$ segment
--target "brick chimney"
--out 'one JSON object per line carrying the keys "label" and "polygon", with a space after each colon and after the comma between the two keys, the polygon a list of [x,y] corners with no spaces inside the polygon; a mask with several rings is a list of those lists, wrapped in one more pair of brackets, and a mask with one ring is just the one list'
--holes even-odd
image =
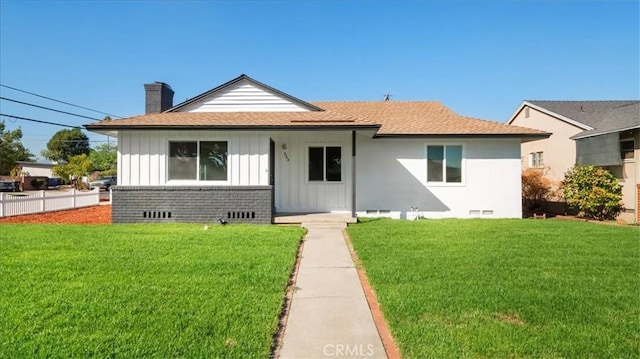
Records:
{"label": "brick chimney", "polygon": [[173,107],[173,98],[174,92],[168,84],[161,82],[153,82],[155,83],[144,84],[145,92],[145,113],[147,114],[164,112],[166,110]]}

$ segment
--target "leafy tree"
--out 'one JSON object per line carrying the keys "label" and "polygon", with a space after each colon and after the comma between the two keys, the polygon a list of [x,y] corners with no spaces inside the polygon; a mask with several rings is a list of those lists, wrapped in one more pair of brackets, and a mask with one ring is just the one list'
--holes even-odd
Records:
{"label": "leafy tree", "polygon": [[70,157],[84,154],[88,155],[90,153],[90,149],[88,137],[79,129],[75,128],[76,129],[67,129],[56,132],[47,144],[47,150],[42,151],[42,156],[51,160],[59,162],[67,162]]}
{"label": "leafy tree", "polygon": [[66,180],[69,180],[73,177],[77,179],[81,178],[83,176],[87,175],[92,168],[92,162],[86,154],[77,155],[69,157],[67,163],[55,166],[52,168],[53,173]]}
{"label": "leafy tree", "polygon": [[20,128],[12,131],[6,130],[5,123],[0,120],[0,175],[9,175],[15,166],[17,161],[32,161],[33,154],[23,146],[21,141],[22,137],[22,132]]}
{"label": "leafy tree", "polygon": [[613,219],[622,211],[623,207],[621,202],[622,196],[622,187],[616,177],[608,171],[598,167],[590,166],[576,165],[565,174],[565,179],[563,182],[563,191],[566,202],[568,205],[578,210],[578,216],[600,220]]}
{"label": "leafy tree", "polygon": [[94,149],[91,149],[91,152],[89,156],[93,163],[93,170],[100,171],[102,175],[115,175],[117,172],[117,149],[115,145],[107,143],[99,145]]}

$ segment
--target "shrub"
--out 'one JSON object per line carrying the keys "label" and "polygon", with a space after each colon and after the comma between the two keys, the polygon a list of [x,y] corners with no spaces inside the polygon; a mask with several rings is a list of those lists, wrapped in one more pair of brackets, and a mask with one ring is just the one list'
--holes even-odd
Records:
{"label": "shrub", "polygon": [[524,209],[530,210],[534,210],[541,207],[546,202],[554,198],[558,197],[557,189],[557,184],[556,184],[545,176],[543,171],[536,169],[527,169],[522,172],[521,178],[522,182],[522,197]]}
{"label": "shrub", "polygon": [[39,178],[34,178],[36,179],[32,179],[30,183],[34,188],[38,189],[44,185],[45,183],[45,181]]}
{"label": "shrub", "polygon": [[623,207],[621,202],[622,196],[622,187],[616,177],[608,171],[598,167],[590,166],[576,165],[565,174],[565,179],[563,182],[563,191],[566,202],[569,206],[578,210],[578,217],[592,218],[600,220],[613,219],[622,211]]}

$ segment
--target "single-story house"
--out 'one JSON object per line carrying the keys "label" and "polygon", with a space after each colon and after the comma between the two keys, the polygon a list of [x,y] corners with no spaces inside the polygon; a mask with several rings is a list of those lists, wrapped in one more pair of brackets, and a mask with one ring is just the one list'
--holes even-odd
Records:
{"label": "single-story house", "polygon": [[112,213],[113,222],[211,222],[220,218],[230,222],[270,223],[276,213],[344,212],[356,216],[386,216],[396,218],[419,216],[427,218],[460,217],[515,218],[521,216],[520,143],[550,136],[547,132],[457,115],[439,102],[370,101],[340,102],[306,102],[242,74],[235,79],[173,106],[173,90],[166,84],[159,82],[146,84],[146,115],[84,125],[88,130],[118,137],[118,185],[113,188]]}
{"label": "single-story house", "polygon": [[632,223],[640,220],[638,210],[640,183],[640,166],[637,165],[640,159],[640,100],[612,101],[542,101],[526,100],[520,105],[509,119],[508,124],[538,129],[553,134],[548,138],[522,143],[522,164],[524,168],[540,168],[552,180],[558,182],[562,181],[567,170],[577,164],[592,165],[605,168],[615,175],[623,186],[623,203],[626,211],[620,215],[619,219]]}

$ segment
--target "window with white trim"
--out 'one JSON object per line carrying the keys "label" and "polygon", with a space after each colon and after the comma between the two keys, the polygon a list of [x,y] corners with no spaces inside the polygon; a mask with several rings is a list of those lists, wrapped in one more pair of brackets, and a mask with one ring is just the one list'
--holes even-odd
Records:
{"label": "window with white trim", "polygon": [[427,182],[456,183],[462,183],[462,160],[463,154],[462,145],[427,145]]}
{"label": "window with white trim", "polygon": [[169,180],[188,180],[211,181],[226,181],[228,178],[228,167],[227,163],[228,157],[228,145],[227,141],[171,141],[169,144],[169,161],[168,166]]}
{"label": "window with white trim", "polygon": [[342,181],[341,171],[342,172],[341,146],[317,146],[317,147],[308,147],[308,180],[315,182],[338,182]]}
{"label": "window with white trim", "polygon": [[541,151],[537,152],[533,152],[529,154],[529,167],[535,168],[539,168],[544,166],[544,163],[543,152]]}

